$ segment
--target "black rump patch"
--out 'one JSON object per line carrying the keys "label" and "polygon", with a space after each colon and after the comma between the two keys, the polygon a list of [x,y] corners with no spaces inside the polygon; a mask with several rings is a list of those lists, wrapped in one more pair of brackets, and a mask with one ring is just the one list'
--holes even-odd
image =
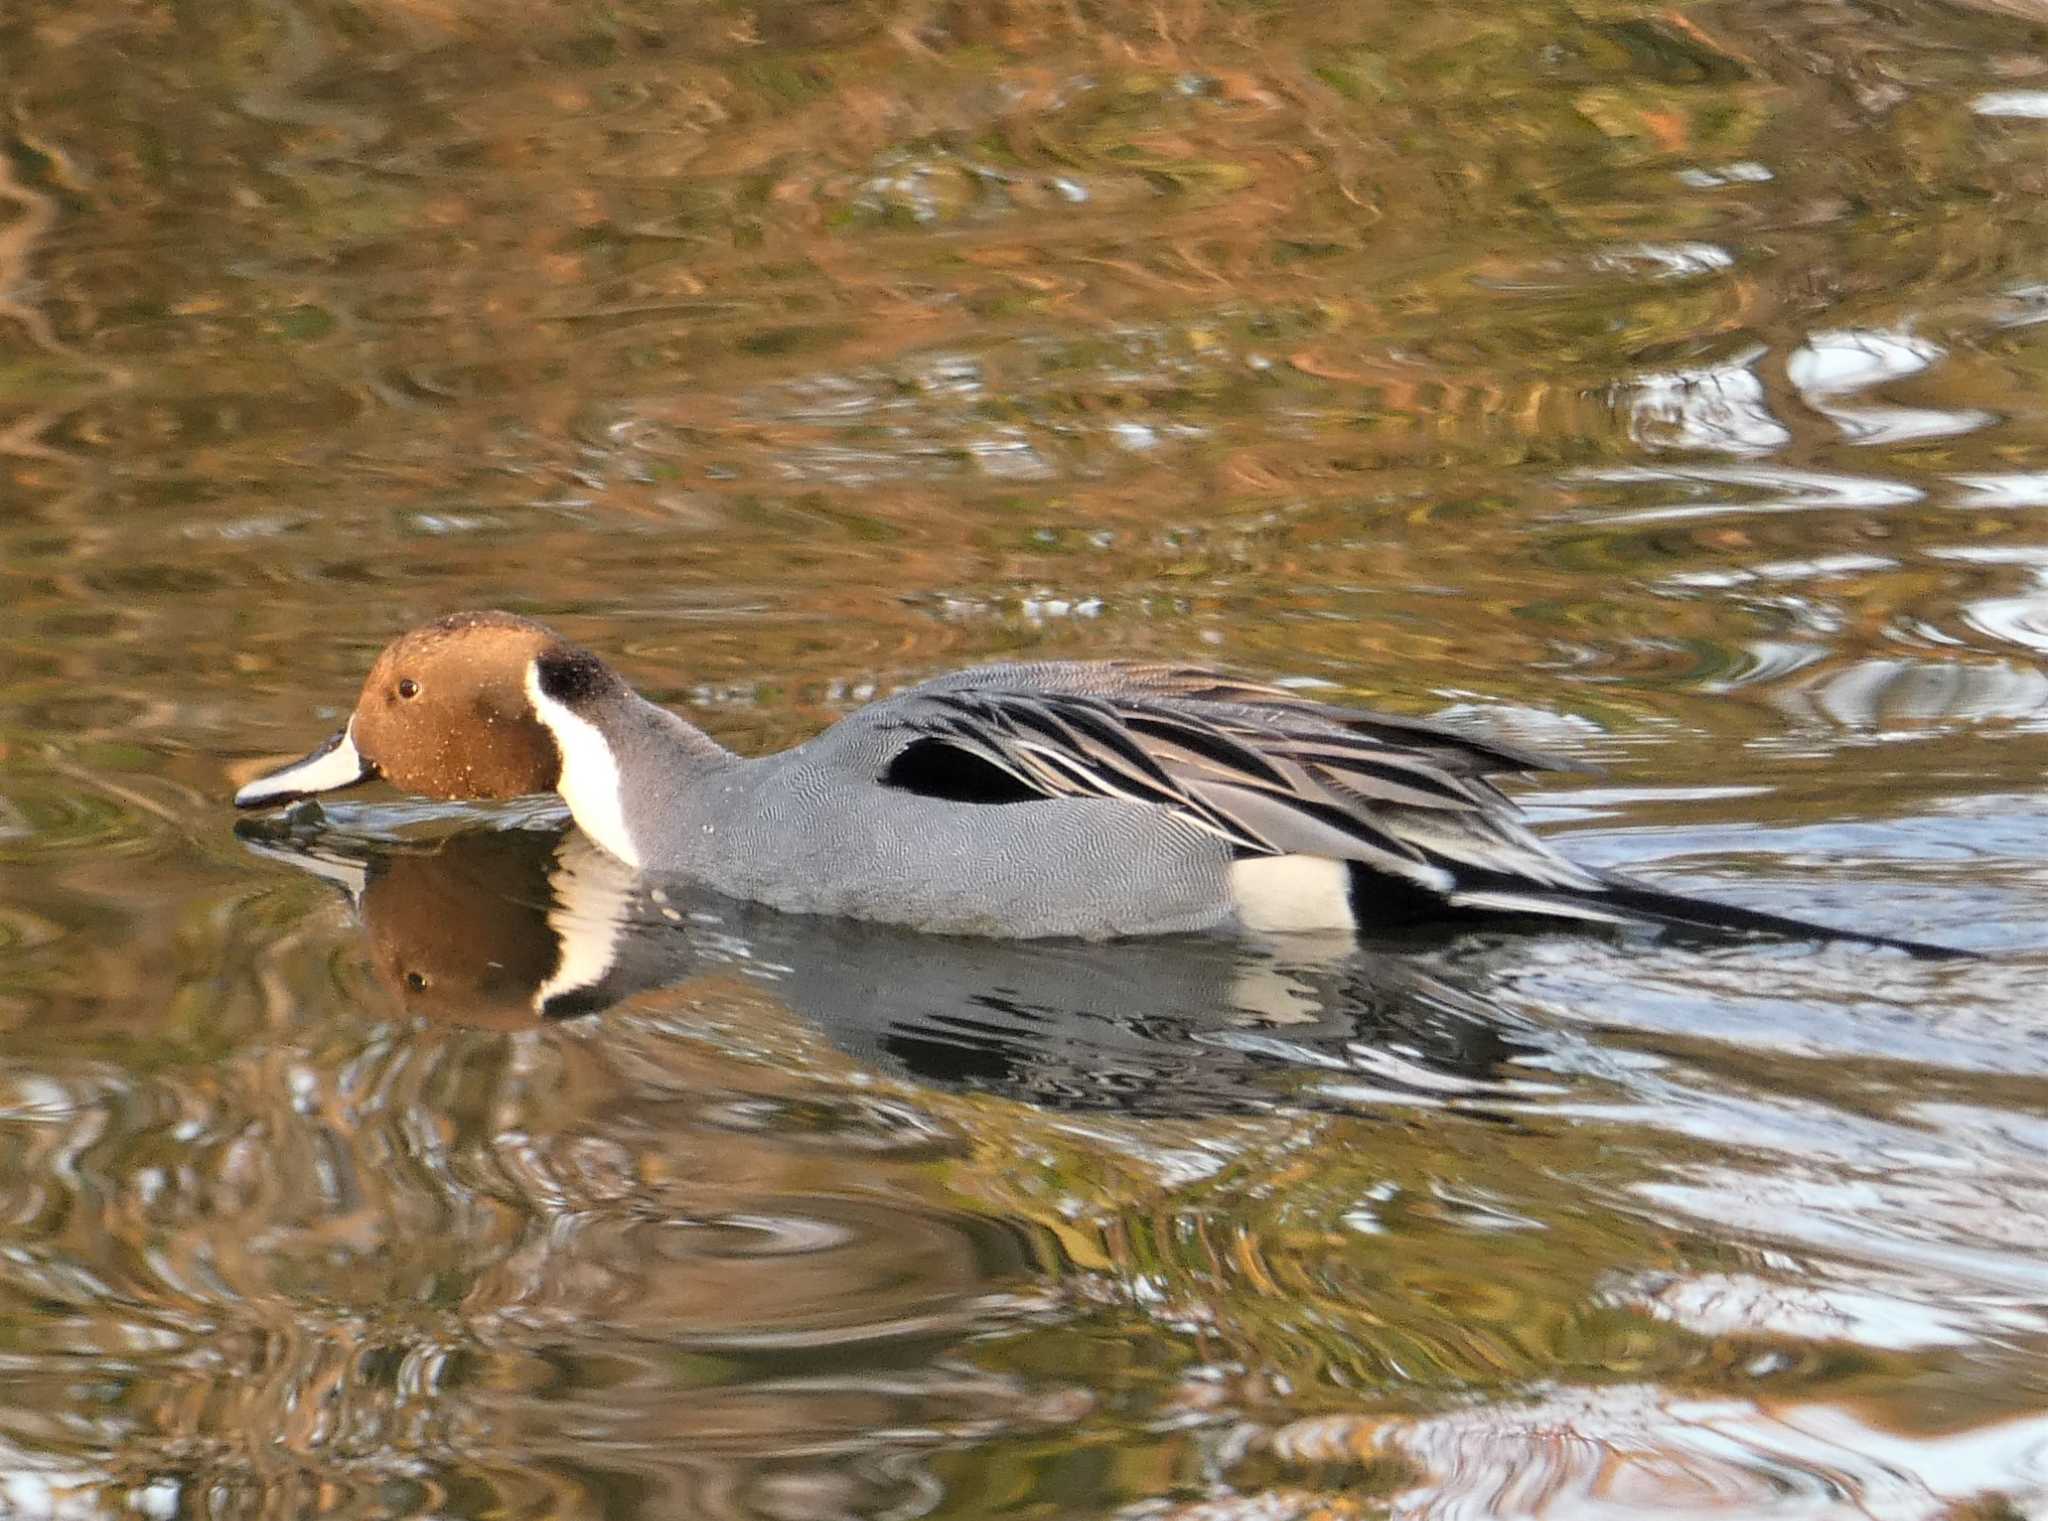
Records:
{"label": "black rump patch", "polygon": [[565,646],[556,646],[536,657],[535,663],[539,688],[550,699],[572,707],[611,693],[621,685],[615,674],[596,656],[586,651]]}
{"label": "black rump patch", "polygon": [[1045,800],[1045,794],[1024,784],[994,764],[934,737],[917,738],[894,756],[879,778],[883,785],[943,801],[993,805]]}
{"label": "black rump patch", "polygon": [[1442,894],[1391,873],[1376,871],[1361,862],[1350,862],[1349,899],[1355,923],[1362,929],[1396,929],[1435,923],[1448,924],[1498,916],[1450,905]]}

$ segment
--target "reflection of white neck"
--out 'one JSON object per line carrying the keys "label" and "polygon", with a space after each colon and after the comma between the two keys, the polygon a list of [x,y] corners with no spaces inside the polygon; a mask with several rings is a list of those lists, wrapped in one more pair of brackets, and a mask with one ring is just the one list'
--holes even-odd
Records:
{"label": "reflection of white neck", "polygon": [[616,758],[609,739],[592,723],[546,694],[540,687],[537,662],[528,662],[524,687],[537,715],[553,736],[562,763],[556,789],[568,806],[579,827],[609,853],[636,868],[642,864],[623,815],[623,783]]}
{"label": "reflection of white neck", "polygon": [[613,968],[623,927],[627,924],[634,904],[634,881],[618,861],[567,836],[559,850],[549,884],[554,901],[546,919],[557,943],[557,965],[553,974],[535,991],[532,1005],[536,1013],[545,1017],[553,1000],[600,985]]}

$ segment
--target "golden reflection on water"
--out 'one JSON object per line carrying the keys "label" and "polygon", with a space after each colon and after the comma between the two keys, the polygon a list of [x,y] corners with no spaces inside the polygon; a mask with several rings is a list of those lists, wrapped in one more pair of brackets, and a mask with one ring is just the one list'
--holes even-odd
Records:
{"label": "golden reflection on water", "polygon": [[[2048,379],[2048,82],[2036,0],[1889,8],[981,4],[502,7],[475,0],[287,0],[176,9],[28,0],[0,28],[0,1202],[0,1509],[27,1516],[458,1515],[1453,1515],[2006,1516],[2047,1505],[2042,1418],[2041,732]],[[1703,948],[1591,937],[1431,940],[1376,947],[962,947],[697,903],[673,921],[556,837],[550,809],[425,809],[374,794],[247,841],[231,833],[229,780],[318,730],[396,628],[477,604],[543,615],[742,749],[782,744],[902,681],[1014,653],[1196,657],[1421,711],[1450,708],[1610,770],[1535,801],[1576,854],[1776,909],[1979,946],[1993,958],[1932,968],[1835,948]]]}

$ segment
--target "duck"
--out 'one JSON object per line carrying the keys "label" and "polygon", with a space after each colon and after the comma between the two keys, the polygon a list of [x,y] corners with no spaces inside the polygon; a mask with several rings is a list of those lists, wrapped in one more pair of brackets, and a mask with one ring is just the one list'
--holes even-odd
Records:
{"label": "duck", "polygon": [[810,740],[769,756],[741,757],[674,712],[642,698],[607,662],[530,618],[493,610],[453,613],[401,634],[376,657],[345,727],[308,755],[249,781],[233,797],[240,809],[279,805],[378,779],[430,799],[492,799],[557,792],[583,835],[629,868],[788,911],[884,922],[938,934],[1095,940],[1218,931],[1353,932],[1435,919],[1514,918],[1846,941],[1940,955],[1949,948],[1834,927],[1678,893],[1569,859],[1529,830],[1501,780],[1573,768],[1539,753],[1437,722],[1335,704],[1199,666],[1124,660],[999,662],[940,676],[854,710]]}

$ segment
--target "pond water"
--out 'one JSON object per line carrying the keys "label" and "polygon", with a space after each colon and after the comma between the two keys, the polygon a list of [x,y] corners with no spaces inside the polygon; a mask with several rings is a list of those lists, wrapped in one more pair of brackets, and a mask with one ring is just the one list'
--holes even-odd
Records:
{"label": "pond water", "polygon": [[[18,1517],[1325,1517],[2048,1517],[2048,510],[2048,12],[2038,0],[1317,4],[1304,0],[503,3],[499,0],[12,0],[0,25],[0,1505]],[[433,806],[374,789],[236,829],[233,787],[333,730],[379,646],[427,616],[486,605],[543,617],[740,750],[789,744],[871,696],[960,665],[1015,655],[1192,659],[1405,713],[1444,714],[1596,767],[1525,791],[1533,824],[1573,856],[1750,905],[1983,951],[1940,963],[1836,944],[1684,944],[1641,933],[1444,933],[1377,942],[980,945],[779,915],[625,879],[544,805]]]}

